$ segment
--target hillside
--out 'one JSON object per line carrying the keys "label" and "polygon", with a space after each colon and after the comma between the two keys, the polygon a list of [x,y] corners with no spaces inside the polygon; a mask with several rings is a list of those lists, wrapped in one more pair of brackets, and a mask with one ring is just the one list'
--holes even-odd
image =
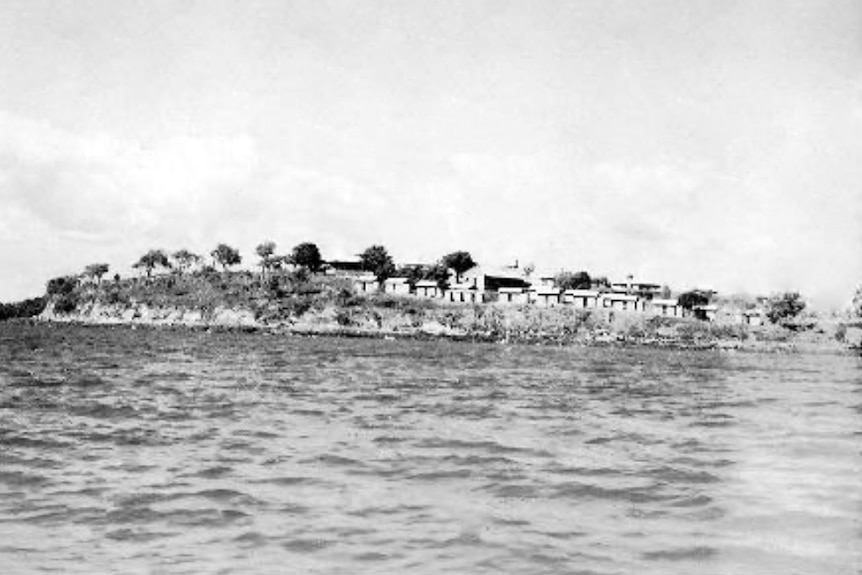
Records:
{"label": "hillside", "polygon": [[455,304],[415,297],[355,293],[349,280],[298,272],[273,273],[265,277],[249,272],[215,272],[211,271],[91,283],[61,282],[49,287],[48,303],[40,318],[48,321],[204,328],[265,329],[280,333],[362,336],[445,337],[491,341],[566,344],[624,344],[706,348],[773,350],[840,350],[843,332],[836,326],[797,333],[775,326],[753,328],[740,325],[597,309],[585,310],[562,305],[547,308],[530,305]]}

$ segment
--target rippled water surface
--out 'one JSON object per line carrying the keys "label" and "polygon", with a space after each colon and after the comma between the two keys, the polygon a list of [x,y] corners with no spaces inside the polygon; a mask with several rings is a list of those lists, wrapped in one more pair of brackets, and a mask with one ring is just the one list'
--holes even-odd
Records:
{"label": "rippled water surface", "polygon": [[736,355],[655,350],[529,347],[439,342],[294,338],[282,336],[0,324],[0,562],[2,573],[326,573],[833,574],[862,573],[862,360],[853,357]]}

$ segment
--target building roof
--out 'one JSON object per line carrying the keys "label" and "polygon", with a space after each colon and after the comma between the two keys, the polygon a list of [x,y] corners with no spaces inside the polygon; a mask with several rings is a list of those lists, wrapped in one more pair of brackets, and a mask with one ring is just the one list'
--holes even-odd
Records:
{"label": "building roof", "polygon": [[515,268],[508,266],[500,266],[496,267],[488,266],[481,266],[477,265],[461,274],[461,278],[468,277],[477,277],[481,275],[488,277],[515,279],[529,281],[524,273],[523,268]]}
{"label": "building roof", "polygon": [[408,283],[408,278],[400,277],[392,277],[385,280],[385,283],[390,284],[401,284]]}
{"label": "building roof", "polygon": [[428,287],[438,288],[439,286],[437,282],[433,280],[421,280],[415,283],[415,287],[419,288],[419,287],[423,288]]}
{"label": "building roof", "polygon": [[614,293],[604,293],[601,298],[616,301],[637,301],[638,297],[634,295],[630,295]]}
{"label": "building roof", "polygon": [[376,276],[372,275],[363,275],[354,278],[354,281],[363,282],[376,282],[378,281]]}
{"label": "building roof", "polygon": [[694,310],[709,311],[717,311],[718,307],[715,305],[702,305],[698,306],[694,306],[693,308]]}
{"label": "building roof", "polygon": [[669,306],[674,306],[678,305],[678,299],[661,299],[657,298],[650,301],[652,305]]}
{"label": "building roof", "polygon": [[520,287],[502,287],[498,289],[498,293],[507,293],[516,294],[525,293],[527,289]]}
{"label": "building roof", "polygon": [[564,294],[575,297],[598,297],[600,293],[596,290],[574,289],[569,289],[564,291]]}
{"label": "building roof", "polygon": [[530,288],[528,291],[537,293],[537,295],[558,295],[561,293],[559,289],[554,287],[543,286],[539,286],[534,288]]}

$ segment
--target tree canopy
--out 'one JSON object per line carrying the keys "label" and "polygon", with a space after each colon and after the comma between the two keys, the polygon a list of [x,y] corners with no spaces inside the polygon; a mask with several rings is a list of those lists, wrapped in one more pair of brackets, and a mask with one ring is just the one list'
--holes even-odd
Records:
{"label": "tree canopy", "polygon": [[240,264],[242,260],[238,250],[224,243],[220,243],[211,253],[212,256],[217,263],[225,270],[231,266]]}
{"label": "tree canopy", "polygon": [[151,275],[153,270],[157,267],[171,268],[171,265],[165,252],[160,249],[154,249],[149,251],[140,258],[138,262],[133,265],[134,268],[143,268],[146,272],[148,279]]}
{"label": "tree canopy", "polygon": [[182,273],[194,265],[200,262],[202,258],[197,254],[193,253],[186,249],[182,249],[173,253],[172,256],[177,265],[177,269]]}
{"label": "tree canopy", "polygon": [[772,323],[778,323],[795,318],[805,309],[806,304],[801,295],[797,292],[785,292],[771,296],[767,302],[766,308],[766,315]]}
{"label": "tree canopy", "polygon": [[862,318],[862,284],[856,290],[853,297],[851,305],[851,314],[856,318]]}
{"label": "tree canopy", "polygon": [[316,272],[320,270],[323,264],[323,260],[319,248],[315,243],[307,242],[303,242],[294,247],[290,259],[293,264],[307,269],[312,272]]}
{"label": "tree canopy", "polygon": [[103,276],[108,272],[110,268],[109,264],[105,263],[94,263],[96,264],[91,264],[85,267],[84,274],[89,277],[96,279],[99,284]]}
{"label": "tree canopy", "polygon": [[256,247],[256,253],[260,259],[260,266],[263,273],[272,268],[275,267],[275,260],[279,257],[274,255],[276,248],[276,243],[270,240],[267,240]]}
{"label": "tree canopy", "polygon": [[576,289],[589,289],[593,283],[590,276],[586,271],[573,272],[564,271],[557,274],[554,280],[557,287],[563,290]]}
{"label": "tree canopy", "polygon": [[372,245],[365,250],[359,255],[364,269],[372,273],[377,277],[378,281],[382,281],[393,275],[395,267],[392,259],[385,247],[381,245]]}
{"label": "tree canopy", "polygon": [[460,275],[477,265],[468,251],[456,251],[446,255],[441,259],[441,263],[447,268],[453,269],[460,280]]}
{"label": "tree canopy", "polygon": [[687,310],[691,310],[695,307],[709,304],[710,295],[702,290],[691,290],[681,294],[678,298],[678,304],[683,308]]}

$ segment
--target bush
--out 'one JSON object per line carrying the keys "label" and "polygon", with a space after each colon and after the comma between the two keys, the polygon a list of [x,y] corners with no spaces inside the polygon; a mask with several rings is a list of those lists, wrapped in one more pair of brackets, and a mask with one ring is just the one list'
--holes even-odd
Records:
{"label": "bush", "polygon": [[55,302],[54,311],[61,314],[68,314],[75,311],[79,303],[79,299],[77,294],[73,292],[60,295]]}
{"label": "bush", "polygon": [[773,324],[779,324],[789,326],[793,323],[791,321],[795,318],[804,310],[806,305],[800,294],[796,292],[787,292],[774,295],[768,300],[766,315]]}
{"label": "bush", "polygon": [[78,280],[73,276],[63,276],[49,280],[47,287],[47,294],[51,296],[68,294],[72,292],[78,284]]}

